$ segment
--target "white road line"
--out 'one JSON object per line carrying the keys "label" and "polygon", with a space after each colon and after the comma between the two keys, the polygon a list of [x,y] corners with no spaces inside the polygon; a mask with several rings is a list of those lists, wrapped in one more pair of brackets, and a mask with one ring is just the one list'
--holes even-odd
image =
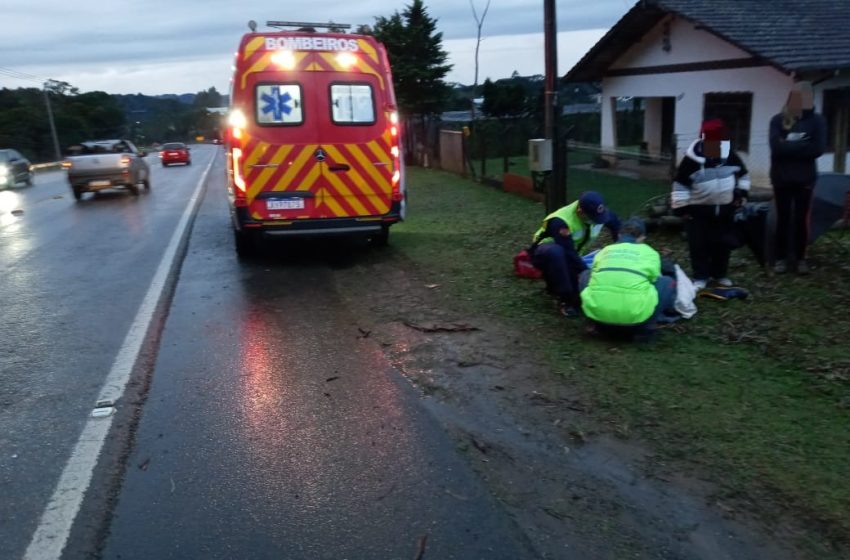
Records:
{"label": "white road line", "polygon": [[[24,560],[58,560],[67,542],[71,529],[91,480],[100,453],[114,417],[110,415],[102,418],[89,418],[61,475],[55,490],[41,517],[39,524],[24,555]],[[178,250],[199,204],[204,184],[217,155],[216,153],[204,171],[168,245],[151,283],[101,389],[97,402],[108,401],[114,403],[122,396],[141,349],[152,319],[174,267]]]}

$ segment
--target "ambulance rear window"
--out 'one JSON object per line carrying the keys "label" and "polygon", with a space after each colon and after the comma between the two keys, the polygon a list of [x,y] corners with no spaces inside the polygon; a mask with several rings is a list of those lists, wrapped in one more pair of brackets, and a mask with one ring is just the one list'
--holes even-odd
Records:
{"label": "ambulance rear window", "polygon": [[375,111],[373,90],[371,84],[337,83],[330,86],[332,118],[335,124],[352,125],[371,124],[375,123]]}
{"label": "ambulance rear window", "polygon": [[302,92],[300,84],[294,83],[263,83],[256,86],[255,91],[256,122],[261,125],[269,126],[276,125],[299,125],[303,123]]}

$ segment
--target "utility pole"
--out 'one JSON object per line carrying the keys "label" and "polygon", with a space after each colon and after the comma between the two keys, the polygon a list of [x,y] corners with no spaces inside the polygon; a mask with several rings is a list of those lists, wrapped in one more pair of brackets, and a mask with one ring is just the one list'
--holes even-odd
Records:
{"label": "utility pole", "polygon": [[49,80],[44,83],[43,90],[52,137],[54,148],[56,161],[60,161],[62,158],[56,129],[50,100],[48,91],[48,87],[53,80]]}
{"label": "utility pole", "polygon": [[546,138],[551,140],[552,152],[552,171],[547,178],[545,190],[545,206],[547,214],[553,212],[566,204],[566,176],[565,161],[558,123],[559,119],[558,84],[559,80],[557,65],[557,33],[556,4],[555,0],[544,0],[544,35],[545,69],[544,116],[544,134]]}

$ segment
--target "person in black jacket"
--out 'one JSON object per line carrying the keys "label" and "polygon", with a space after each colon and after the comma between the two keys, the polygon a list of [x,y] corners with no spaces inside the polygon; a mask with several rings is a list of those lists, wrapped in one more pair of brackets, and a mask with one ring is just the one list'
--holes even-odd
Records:
{"label": "person in black jacket", "polygon": [[[826,149],[826,123],[822,116],[814,112],[812,86],[807,82],[798,82],[790,93],[783,111],[771,119],[769,131],[771,154],[770,178],[773,186],[777,215],[775,250],[776,262],[773,270],[778,273],[785,273],[789,267],[789,253],[799,273],[805,274],[810,271],[805,259],[809,228],[809,216],[813,192],[817,176],[816,160]],[[793,239],[793,251],[789,250],[789,237]]]}
{"label": "person in black jacket", "polygon": [[729,260],[734,243],[733,224],[736,208],[746,201],[750,188],[750,180],[746,166],[731,146],[730,134],[722,119],[709,119],[702,123],[700,138],[692,143],[678,167],[671,195],[671,205],[675,214],[686,218],[686,227],[694,285],[697,290],[702,290],[713,280],[723,287],[733,286],[733,282],[727,276]]}

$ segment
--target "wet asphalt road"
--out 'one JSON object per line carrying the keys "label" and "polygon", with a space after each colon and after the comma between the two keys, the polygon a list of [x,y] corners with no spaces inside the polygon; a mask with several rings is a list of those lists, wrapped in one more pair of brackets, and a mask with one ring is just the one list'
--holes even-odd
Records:
{"label": "wet asphalt road", "polygon": [[[423,559],[531,558],[520,534],[456,452],[452,443],[419,403],[419,395],[385,359],[376,343],[362,336],[336,290],[333,271],[357,258],[357,250],[331,250],[324,244],[273,245],[259,261],[240,264],[232,248],[220,157],[211,174],[161,338],[150,388],[117,498],[105,520],[110,521],[99,555],[104,558],[414,559],[425,541]],[[0,399],[2,491],[13,500],[0,502],[0,557],[19,557],[60,472],[62,461],[80,428],[177,220],[213,147],[193,151],[196,163],[190,168],[154,169],[154,193],[137,201],[116,195],[77,208],[69,198],[53,199],[49,190],[39,200],[54,216],[45,227],[2,229],[3,304],[13,304],[14,341],[2,341]],[[28,295],[18,300],[10,296],[10,279]],[[85,221],[83,212],[97,212],[97,222]],[[159,183],[176,184],[161,196]],[[39,182],[27,197],[48,188]],[[96,476],[92,488],[107,484]]]}
{"label": "wet asphalt road", "polygon": [[36,175],[34,187],[0,190],[0,315],[2,322],[0,341],[0,535],[0,558],[18,558],[23,553],[72,448],[77,439],[171,235],[205,165],[215,155],[214,147],[197,147],[193,166],[162,169],[155,155],[147,157],[152,173],[152,190],[136,198],[123,191],[109,191],[76,204],[60,170]]}

